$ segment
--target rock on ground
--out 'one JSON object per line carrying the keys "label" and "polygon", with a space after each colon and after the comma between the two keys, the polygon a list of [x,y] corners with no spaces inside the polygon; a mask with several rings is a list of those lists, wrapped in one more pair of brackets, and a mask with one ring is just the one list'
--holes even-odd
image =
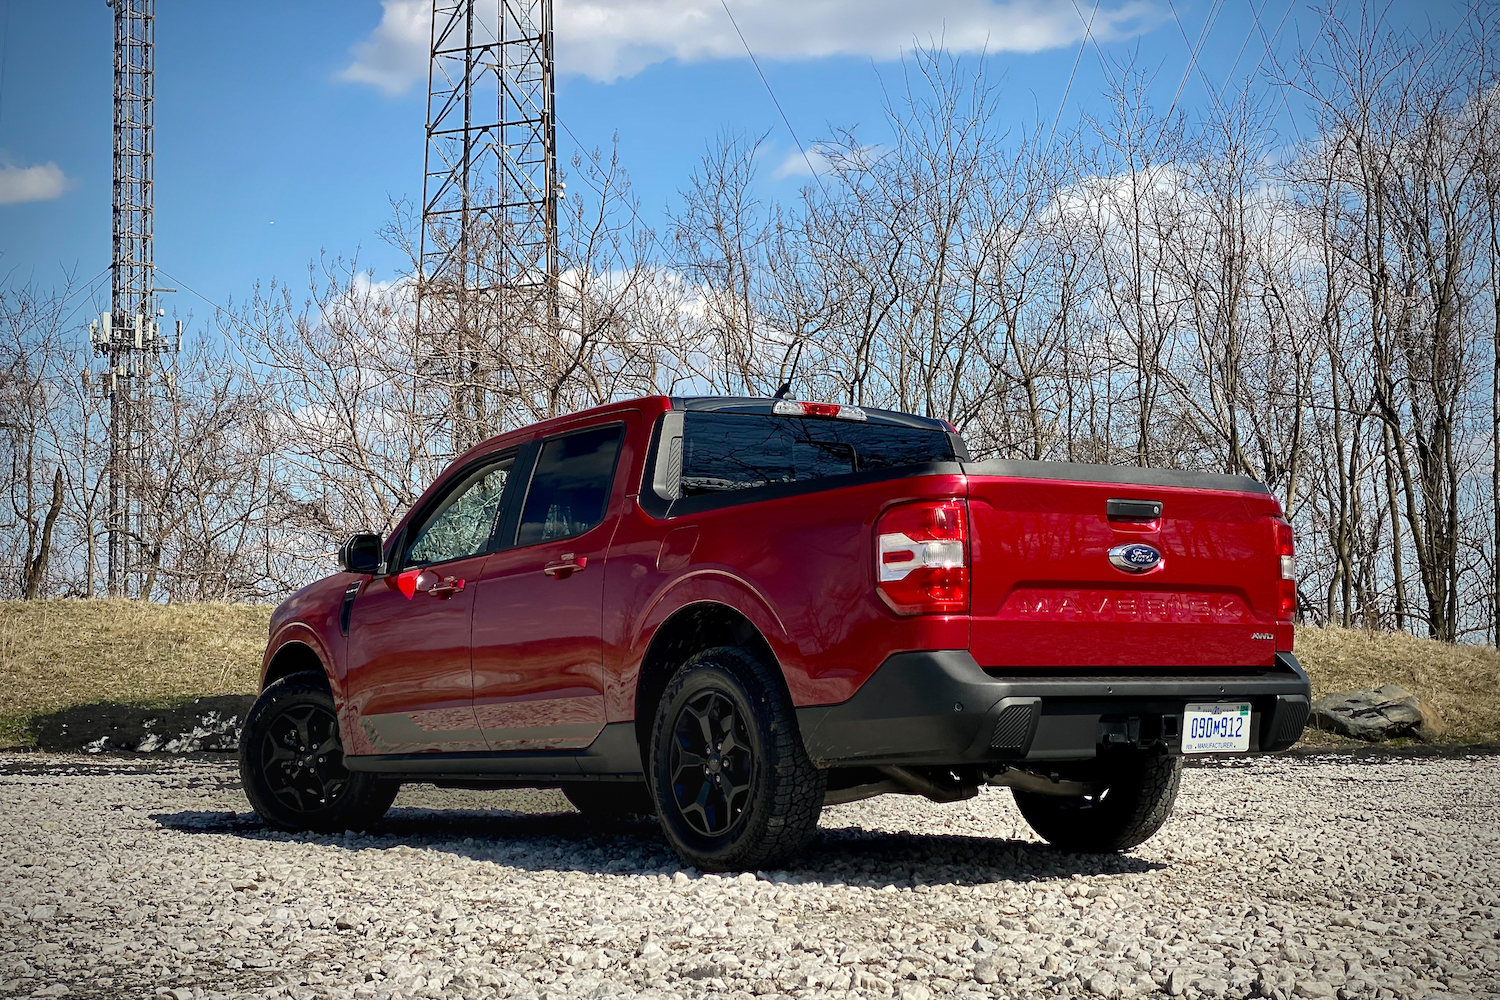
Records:
{"label": "rock on ground", "polygon": [[827,809],[818,839],[792,870],[719,877],[682,868],[649,822],[590,825],[552,791],[474,793],[407,787],[386,825],[374,835],[290,836],[267,832],[248,811],[229,761],[0,754],[0,997],[351,998],[866,997],[882,1000],[1001,997],[1369,998],[1488,997],[1500,994],[1500,759],[1268,758],[1187,770],[1176,814],[1158,836],[1128,856],[1067,855],[1036,842],[1001,789],[950,806],[891,796]]}
{"label": "rock on ground", "polygon": [[1398,685],[1390,684],[1375,689],[1333,693],[1313,701],[1311,708],[1311,720],[1316,727],[1333,731],[1348,737],[1370,741],[1380,741],[1410,736],[1429,741],[1440,737],[1446,728],[1433,709],[1417,696]]}

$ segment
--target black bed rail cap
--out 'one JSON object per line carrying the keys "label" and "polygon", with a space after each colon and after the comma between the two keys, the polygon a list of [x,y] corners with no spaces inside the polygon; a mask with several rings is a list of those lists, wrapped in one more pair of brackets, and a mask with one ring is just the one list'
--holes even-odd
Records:
{"label": "black bed rail cap", "polygon": [[1061,462],[1001,459],[993,459],[988,461],[964,463],[963,468],[967,475],[1000,477],[1184,488],[1269,494],[1270,490],[1262,483],[1252,477],[1197,471]]}

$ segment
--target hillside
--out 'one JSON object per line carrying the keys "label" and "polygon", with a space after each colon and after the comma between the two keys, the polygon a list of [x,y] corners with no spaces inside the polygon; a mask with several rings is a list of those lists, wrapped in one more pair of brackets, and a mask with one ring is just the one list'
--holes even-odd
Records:
{"label": "hillside", "polygon": [[[1491,646],[1446,644],[1401,633],[1377,632],[1337,628],[1298,628],[1296,642],[1296,654],[1311,678],[1314,698],[1330,693],[1395,683],[1420,696],[1445,722],[1447,742],[1463,743],[1500,740],[1500,652]],[[1318,734],[1326,742],[1334,737]]]}
{"label": "hillside", "polygon": [[57,600],[33,602],[0,602],[0,747],[31,744],[28,719],[74,705],[113,702],[160,706],[202,695],[254,692],[271,610],[269,606],[213,603],[160,605],[126,600]]}
{"label": "hillside", "polygon": [[[59,600],[42,602],[0,602],[0,747],[31,744],[30,719],[74,705],[108,702],[161,706],[198,696],[254,692],[270,611],[268,606],[207,603],[159,605],[120,600]],[[1341,629],[1300,628],[1296,652],[1312,678],[1315,697],[1333,691],[1398,683],[1419,695],[1438,711],[1447,727],[1447,740],[1461,743],[1500,740],[1500,651],[1484,646],[1451,646],[1406,635]],[[1326,734],[1310,734],[1309,741],[1324,746],[1337,740]]]}

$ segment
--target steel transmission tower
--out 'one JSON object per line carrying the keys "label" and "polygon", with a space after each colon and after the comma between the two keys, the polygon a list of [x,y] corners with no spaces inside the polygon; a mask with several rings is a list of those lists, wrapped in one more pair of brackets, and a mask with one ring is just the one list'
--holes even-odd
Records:
{"label": "steel transmission tower", "polygon": [[436,0],[433,6],[418,297],[418,327],[452,391],[452,434],[455,453],[493,432],[485,382],[493,362],[485,354],[495,325],[512,329],[531,324],[555,338],[557,326],[557,173],[555,149],[552,0]]}
{"label": "steel transmission tower", "polygon": [[153,184],[154,0],[111,0],[114,14],[113,231],[111,266],[111,310],[92,325],[95,354],[108,359],[101,390],[109,402],[109,449],[107,527],[107,585],[110,595],[129,595],[131,540],[141,538],[146,514],[141,491],[145,444],[149,434],[151,382],[161,375],[159,355],[169,344],[159,333],[157,291],[153,255]]}

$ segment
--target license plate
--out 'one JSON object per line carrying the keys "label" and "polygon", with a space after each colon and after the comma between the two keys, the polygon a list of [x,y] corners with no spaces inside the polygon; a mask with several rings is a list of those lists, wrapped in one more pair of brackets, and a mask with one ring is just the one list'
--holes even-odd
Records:
{"label": "license plate", "polygon": [[1191,704],[1186,706],[1183,719],[1182,753],[1224,753],[1248,751],[1252,716],[1250,703],[1221,703],[1217,704]]}

